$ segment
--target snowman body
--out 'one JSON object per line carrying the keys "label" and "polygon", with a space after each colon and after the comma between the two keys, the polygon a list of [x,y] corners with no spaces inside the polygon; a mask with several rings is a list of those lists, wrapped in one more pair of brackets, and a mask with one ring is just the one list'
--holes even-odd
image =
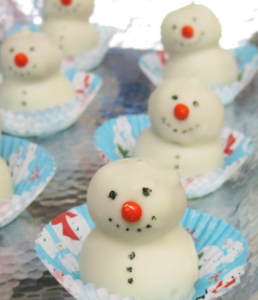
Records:
{"label": "snowman body", "polygon": [[[0,202],[4,200],[11,200],[13,192],[12,182],[11,173],[9,168],[6,163],[3,159],[4,158],[0,157]],[[0,139],[1,137],[2,126],[1,123],[2,123],[1,116],[0,117]]]}
{"label": "snowman body", "polygon": [[223,167],[224,161],[224,155],[222,149],[222,145],[220,137],[218,137],[210,142],[201,144],[194,145],[190,147],[186,147],[178,144],[173,143],[173,144],[163,140],[150,129],[144,131],[137,142],[137,156],[142,157],[154,158],[163,163],[168,165],[179,173],[181,177],[188,176],[194,176],[202,174],[206,174],[219,168]]}
{"label": "snowman body", "polygon": [[219,47],[219,40],[221,36],[221,26],[215,15],[206,7],[201,5],[192,4],[179,10],[172,12],[165,17],[161,27],[161,35],[165,50],[169,53],[169,59],[164,68],[164,79],[172,79],[182,76],[195,77],[199,79],[205,84],[210,85],[229,84],[237,80],[238,76],[238,69],[235,59],[231,53]]}
{"label": "snowman body", "polygon": [[[84,282],[98,283],[97,287],[104,287],[108,289],[109,293],[119,292],[123,291],[122,295],[127,296],[131,295],[138,299],[147,299],[151,300],[168,299],[187,299],[192,290],[192,286],[186,284],[193,281],[193,276],[192,271],[193,263],[196,259],[196,252],[190,235],[179,225],[168,233],[157,239],[143,243],[131,241],[124,243],[119,240],[109,236],[96,228],[90,233],[82,249],[82,254],[80,262],[88,271],[82,278]],[[105,272],[99,272],[101,268],[105,268]]]}
{"label": "snowman body", "polygon": [[97,288],[106,288],[110,294],[118,292],[125,297],[131,295],[137,300],[144,299],[156,300],[161,299],[171,299],[186,300],[190,295],[198,276],[197,255],[191,236],[178,224],[184,213],[186,206],[186,197],[177,174],[169,168],[157,162],[146,159],[127,159],[108,164],[99,170],[93,178],[88,190],[88,206],[90,214],[96,226],[89,234],[85,241],[80,254],[80,274],[84,283],[94,283]]}
{"label": "snowman body", "polygon": [[72,0],[68,1],[56,0],[45,0],[44,5],[44,9],[46,16],[43,24],[41,30],[51,37],[51,38],[59,47],[62,52],[64,57],[78,55],[96,46],[99,40],[98,31],[89,22],[89,18],[93,11],[94,7],[94,0]]}
{"label": "snowman body", "polygon": [[45,34],[39,33],[32,33],[27,31],[23,31],[8,38],[3,44],[0,51],[0,62],[4,80],[0,88],[0,105],[2,108],[16,112],[34,112],[38,110],[42,110],[65,104],[72,101],[76,98],[73,86],[65,76],[60,72],[61,62],[61,53],[54,43]]}
{"label": "snowman body", "polygon": [[179,173],[181,177],[203,175],[216,170],[222,168],[224,163],[224,156],[222,142],[219,135],[224,119],[224,109],[218,97],[208,88],[196,79],[189,79],[184,77],[168,81],[156,89],[149,99],[148,108],[151,125],[150,129],[145,130],[138,138],[134,152],[134,156],[152,158],[168,165]]}

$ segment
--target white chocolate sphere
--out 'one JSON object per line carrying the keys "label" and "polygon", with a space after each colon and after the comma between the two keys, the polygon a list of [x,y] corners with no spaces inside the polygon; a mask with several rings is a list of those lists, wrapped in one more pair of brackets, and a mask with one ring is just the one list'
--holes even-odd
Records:
{"label": "white chocolate sphere", "polygon": [[15,79],[21,81],[29,81],[42,79],[50,76],[58,72],[59,72],[61,64],[61,56],[60,51],[49,38],[48,36],[42,33],[33,33],[27,30],[22,31],[14,34],[6,39],[2,44],[0,50],[0,63],[1,71],[5,79]]}
{"label": "white chocolate sphere", "polygon": [[223,146],[219,136],[224,119],[224,108],[216,94],[196,79],[180,78],[167,81],[157,88],[152,94],[149,100],[148,109],[151,124],[151,128],[143,132],[137,141],[134,153],[136,157],[145,157],[155,159],[163,163],[167,163],[170,167],[178,171],[181,177],[201,175],[214,171],[222,167],[224,162]]}
{"label": "white chocolate sphere", "polygon": [[23,112],[42,110],[73,101],[76,97],[73,86],[65,76],[60,72],[61,64],[61,52],[51,40],[48,36],[42,33],[34,33],[25,30],[15,34],[6,39],[3,43],[0,50],[0,64],[4,79],[3,83],[0,87],[0,106],[7,110]]}
{"label": "white chocolate sphere", "polygon": [[[220,131],[224,121],[224,108],[218,96],[211,90],[196,79],[182,78],[167,81],[157,88],[152,94],[148,103],[148,112],[150,119],[152,130],[165,141],[176,143],[180,145],[187,146],[208,142],[219,136]],[[188,115],[182,115],[181,117],[186,119],[179,119],[180,115],[177,117],[177,110],[181,105],[183,109],[188,110]]]}
{"label": "white chocolate sphere", "polygon": [[94,0],[45,0],[43,8],[46,16],[41,29],[45,33],[50,36],[52,40],[56,43],[62,52],[64,57],[77,55],[82,53],[97,45],[99,40],[99,36],[98,32],[89,22],[89,18],[94,9]]}
{"label": "white chocolate sphere", "polygon": [[164,69],[164,79],[173,79],[182,76],[195,77],[199,79],[205,84],[210,85],[229,84],[237,80],[238,74],[238,69],[237,64],[232,54],[225,50],[220,48],[218,44],[221,36],[221,26],[218,20],[211,10],[202,5],[192,4],[170,13],[165,18],[161,26],[161,37],[165,50],[169,53],[170,57]]}
{"label": "white chocolate sphere", "polygon": [[[169,168],[152,160],[142,159],[127,159],[110,163],[99,170],[94,176],[89,186],[87,201],[90,215],[96,226],[90,233],[85,241],[80,254],[80,274],[84,283],[94,283],[97,288],[106,287],[110,293],[120,292],[124,297],[131,295],[137,300],[144,299],[154,300],[163,299],[171,299],[185,300],[189,296],[198,277],[197,256],[191,236],[178,224],[186,209],[186,197],[177,174]],[[139,215],[139,206],[141,210],[141,215]]]}
{"label": "white chocolate sphere", "polygon": [[166,164],[179,173],[180,177],[194,177],[200,175],[204,175],[210,172],[215,171],[223,167],[224,163],[224,156],[222,142],[220,136],[207,143],[197,144],[190,146],[184,146],[174,143],[167,142],[163,140],[150,129],[144,131],[138,139],[136,145],[134,152],[134,156],[141,157],[151,158]]}
{"label": "white chocolate sphere", "polygon": [[189,52],[209,46],[217,45],[221,36],[221,26],[219,21],[213,13],[213,12],[203,5],[191,4],[180,9],[169,13],[164,19],[161,28],[161,38],[165,49],[169,54]]}
{"label": "white chocolate sphere", "polygon": [[[11,176],[10,170],[5,161],[0,157],[0,202],[2,202],[4,200],[11,200],[13,193],[12,181]],[[2,127],[2,123],[1,114],[0,116],[0,140],[1,138]]]}

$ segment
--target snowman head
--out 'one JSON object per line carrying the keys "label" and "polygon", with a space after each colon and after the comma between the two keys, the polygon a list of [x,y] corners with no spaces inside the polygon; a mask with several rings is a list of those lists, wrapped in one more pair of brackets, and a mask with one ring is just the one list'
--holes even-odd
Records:
{"label": "snowman head", "polygon": [[0,65],[5,79],[14,79],[22,81],[27,81],[38,80],[52,75],[60,70],[61,62],[61,53],[57,46],[52,42],[48,36],[42,33],[34,33],[28,30],[24,30],[15,34],[14,34],[6,39],[3,43],[0,50]]}
{"label": "snowman head", "polygon": [[125,159],[110,163],[99,169],[93,178],[89,186],[87,200],[89,212],[97,227],[108,234],[129,240],[141,240],[151,239],[159,236],[178,224],[185,212],[187,200],[178,175],[168,167],[148,159],[135,158],[131,159]]}
{"label": "snowman head", "polygon": [[152,129],[159,137],[168,142],[172,142],[186,146],[210,141],[211,140],[218,136],[224,120],[224,108],[216,94],[196,79],[182,78],[177,78],[172,80],[168,80],[154,91],[149,100],[148,109]]}
{"label": "snowman head", "polygon": [[45,0],[44,3],[44,7],[43,7],[46,17],[73,19],[78,19],[78,17],[82,18],[83,19],[88,20],[92,13],[93,13],[94,7],[94,0]]}
{"label": "snowman head", "polygon": [[162,42],[166,51],[171,54],[174,53],[179,53],[191,51],[211,45],[218,44],[219,40],[221,36],[221,27],[220,23],[216,17],[211,10],[206,7],[202,5],[191,4],[176,11],[170,12],[165,18],[161,26],[161,34]]}

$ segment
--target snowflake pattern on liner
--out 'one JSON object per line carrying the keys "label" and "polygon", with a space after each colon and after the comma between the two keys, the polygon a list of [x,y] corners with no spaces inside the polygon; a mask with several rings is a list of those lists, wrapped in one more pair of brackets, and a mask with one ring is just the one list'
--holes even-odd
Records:
{"label": "snowflake pattern on liner", "polygon": [[[224,183],[232,178],[237,171],[243,164],[251,153],[253,148],[252,142],[250,138],[239,132],[226,128],[224,128],[221,134],[224,147],[225,163],[224,168],[219,170],[216,172],[211,172],[204,176],[198,176],[193,178],[189,177],[185,177],[181,179],[182,184],[186,192],[188,199],[190,199],[204,196],[214,191],[224,184]],[[147,115],[128,115],[109,120],[96,130],[94,137],[95,146],[102,159],[106,162],[113,161],[123,158],[131,157],[134,149],[137,137],[141,134],[142,131],[150,127],[150,122]]]}
{"label": "snowflake pattern on liner", "polygon": [[[244,268],[247,262],[248,251],[248,247],[245,240],[237,230],[225,222],[216,218],[188,208],[180,223],[192,237],[199,257],[199,277],[195,285],[191,300],[203,299],[208,300],[214,299],[222,295],[230,290],[240,283],[240,278],[245,272]],[[81,206],[74,208],[62,214],[50,222],[42,231],[36,241],[36,250],[40,259],[50,272],[67,291],[74,297],[79,300],[120,300],[124,299],[129,300],[134,300],[133,295],[125,298],[119,293],[110,295],[105,288],[96,289],[93,283],[84,285],[80,278],[78,261],[80,251],[84,241],[88,234],[95,226],[90,217],[86,204]]]}
{"label": "snowflake pattern on liner", "polygon": [[15,219],[44,189],[54,175],[56,168],[53,158],[43,149],[35,144],[29,142],[21,139],[2,135],[0,142],[0,155],[8,164],[11,172],[14,194],[12,198],[4,200],[0,203],[0,227],[3,227]]}
{"label": "snowflake pattern on liner", "polygon": [[[250,82],[254,77],[258,69],[258,48],[253,45],[249,44],[232,50],[238,65],[239,73],[239,80],[229,85],[210,86],[221,100],[224,105],[230,104],[235,98]],[[140,58],[139,62],[139,66],[144,73],[151,81],[155,86],[159,86],[163,81],[163,69],[166,62],[168,58],[168,54],[163,51],[159,51],[146,54]]]}

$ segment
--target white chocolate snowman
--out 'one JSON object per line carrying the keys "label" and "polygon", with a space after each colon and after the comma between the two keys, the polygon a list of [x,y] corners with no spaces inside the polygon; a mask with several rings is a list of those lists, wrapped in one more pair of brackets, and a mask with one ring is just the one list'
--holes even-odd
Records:
{"label": "white chocolate snowman", "polygon": [[163,21],[161,28],[161,32],[162,42],[166,51],[168,52],[170,58],[165,66],[164,75],[164,79],[171,79],[182,76],[196,77],[208,85],[228,84],[237,80],[238,74],[238,70],[236,62],[232,54],[225,50],[220,48],[219,44],[219,40],[221,36],[221,25],[213,12],[203,5],[191,4],[168,14]]}
{"label": "white chocolate snowman", "polygon": [[4,79],[3,83],[0,87],[0,107],[15,112],[33,112],[50,108],[70,102],[76,99],[75,91],[72,85],[66,77],[60,72],[61,62],[61,52],[51,40],[48,36],[42,33],[34,33],[24,30],[11,36],[4,41],[0,50],[0,64]]}
{"label": "white chocolate snowman", "polygon": [[89,212],[96,226],[88,235],[81,250],[79,263],[81,277],[84,283],[93,283],[98,288],[105,287],[110,294],[118,292],[125,296],[134,296],[136,300],[145,299],[151,300],[168,299],[186,300],[191,293],[198,276],[197,255],[192,238],[179,223],[185,212],[187,200],[178,175],[168,167],[149,159],[134,158],[115,161],[102,167],[94,176],[89,186],[87,200]]}
{"label": "white chocolate snowman", "polygon": [[77,55],[97,45],[99,39],[98,32],[89,22],[89,18],[94,9],[94,0],[45,0],[44,3],[45,18],[41,30],[45,33],[49,35],[62,51],[64,57]]}
{"label": "white chocolate snowman", "polygon": [[172,168],[178,171],[181,177],[203,175],[207,173],[223,167],[224,161],[223,146],[219,135],[224,119],[224,108],[216,94],[197,79],[191,79],[182,77],[173,80],[169,80],[164,83],[154,91],[149,100],[148,109],[151,125],[150,129],[145,130],[137,140],[134,152],[134,156],[152,158],[168,165]]}
{"label": "white chocolate snowman", "polygon": [[[6,163],[3,159],[4,158],[0,157],[0,202],[1,202],[5,200],[11,200],[13,193],[12,181],[11,176],[10,170]],[[0,140],[1,138],[2,127],[2,123],[1,114],[0,116]]]}

